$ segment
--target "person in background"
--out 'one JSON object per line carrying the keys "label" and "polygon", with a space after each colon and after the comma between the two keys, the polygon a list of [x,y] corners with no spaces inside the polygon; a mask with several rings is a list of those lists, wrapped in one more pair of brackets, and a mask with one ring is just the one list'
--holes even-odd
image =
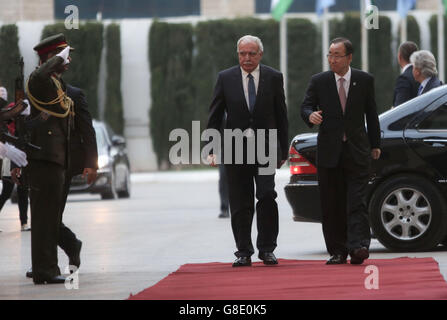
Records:
{"label": "person in background", "polygon": [[442,82],[437,78],[436,60],[434,56],[430,51],[425,50],[421,50],[415,52],[411,55],[410,60],[413,66],[413,74],[414,78],[420,85],[418,89],[417,96],[421,95],[429,91],[434,88],[441,86]]}
{"label": "person in background", "polygon": [[[5,203],[10,197],[14,187],[14,182],[12,181],[10,172],[11,170],[11,160],[4,156],[2,163],[1,178],[2,176],[2,191],[0,195],[0,210],[2,209]],[[23,186],[18,186],[17,189],[19,212],[20,219],[21,225],[21,231],[29,231],[31,230],[28,224],[28,218],[27,214],[28,208],[28,189]],[[7,106],[1,107],[1,111],[8,110],[14,106],[14,102],[7,105],[7,100],[8,97],[6,88],[0,86],[0,97],[5,103],[1,103]],[[8,130],[11,135],[15,135],[15,121],[12,119],[7,119],[5,124]]]}
{"label": "person in background", "polygon": [[394,108],[403,103],[416,97],[418,92],[419,83],[414,79],[413,72],[413,66],[410,62],[410,57],[414,52],[418,50],[418,46],[414,42],[406,41],[400,45],[398,52],[397,59],[402,71],[398,78],[397,77],[394,93],[393,104]]}

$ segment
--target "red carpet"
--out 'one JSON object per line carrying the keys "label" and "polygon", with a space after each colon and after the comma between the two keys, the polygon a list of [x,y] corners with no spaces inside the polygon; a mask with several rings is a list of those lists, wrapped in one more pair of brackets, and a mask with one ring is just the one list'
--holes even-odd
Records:
{"label": "red carpet", "polygon": [[[432,300],[447,299],[447,284],[440,273],[437,262],[431,258],[397,258],[399,259],[367,260],[362,266],[348,265],[326,266],[324,261],[308,260],[288,260],[280,259],[278,266],[264,266],[261,262],[254,263],[252,267],[232,268],[230,263],[186,264],[153,286],[129,298],[133,300],[343,300],[347,299],[362,300],[374,299],[385,300],[402,300],[427,299]],[[378,283],[379,289],[365,289],[365,279],[368,284],[373,284],[371,272],[365,272],[365,268],[371,265],[376,266],[378,271]]]}

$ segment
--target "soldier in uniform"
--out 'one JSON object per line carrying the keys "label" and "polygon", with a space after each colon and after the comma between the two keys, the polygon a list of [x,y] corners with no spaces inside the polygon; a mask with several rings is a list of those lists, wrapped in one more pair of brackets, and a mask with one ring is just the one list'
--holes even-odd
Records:
{"label": "soldier in uniform", "polygon": [[[71,60],[69,56],[70,49],[62,33],[42,40],[34,49],[40,57],[40,65],[30,76],[26,86],[29,99],[32,107],[31,118],[41,117],[43,120],[37,125],[32,127],[29,132],[29,138],[30,142],[41,147],[41,150],[29,150],[28,154],[29,164],[26,171],[30,189],[30,197],[32,221],[31,247],[32,251],[32,277],[35,284],[52,283],[65,283],[65,278],[60,273],[57,257],[57,246],[61,241],[61,235],[64,240],[61,246],[67,254],[71,263],[80,266],[80,257],[81,243],[69,229],[62,224],[62,214],[65,205],[70,165],[70,139],[74,126],[75,111],[74,102],[67,93],[67,86],[61,78],[62,73],[66,71]],[[16,171],[12,174],[17,177],[19,173]]]}

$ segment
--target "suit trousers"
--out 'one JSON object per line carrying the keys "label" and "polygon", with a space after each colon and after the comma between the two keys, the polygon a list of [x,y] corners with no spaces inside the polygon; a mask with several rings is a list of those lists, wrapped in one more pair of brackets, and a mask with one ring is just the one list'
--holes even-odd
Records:
{"label": "suit trousers", "polygon": [[[257,201],[256,205],[257,227],[258,234],[256,244],[259,252],[273,252],[277,245],[277,238],[279,230],[278,213],[278,209],[276,201],[277,194],[275,191],[274,175],[259,175],[257,165],[225,165],[229,186],[229,197],[232,229],[237,249],[235,254],[238,258],[243,256],[250,257],[254,252],[251,236],[252,223],[255,210],[255,194]],[[254,190],[256,184],[256,194]]]}
{"label": "suit trousers", "polygon": [[58,266],[57,247],[60,229],[63,188],[65,181],[65,170],[63,166],[52,162],[39,160],[30,160],[27,169],[30,188],[30,202],[32,219],[31,243],[33,277],[34,281],[43,280],[60,275],[60,271]]}
{"label": "suit trousers", "polygon": [[370,233],[369,218],[366,205],[366,188],[368,183],[369,173],[369,162],[359,166],[352,158],[352,149],[347,142],[344,142],[342,151],[338,165],[333,168],[318,167],[318,178],[320,191],[322,215],[322,224],[324,237],[328,253],[331,255],[339,254],[347,256],[349,252],[356,248],[363,247],[369,248],[371,236]]}

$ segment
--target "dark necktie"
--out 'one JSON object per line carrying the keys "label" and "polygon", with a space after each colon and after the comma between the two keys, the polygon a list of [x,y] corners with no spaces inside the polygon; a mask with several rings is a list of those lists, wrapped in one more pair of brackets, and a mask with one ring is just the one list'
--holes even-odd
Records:
{"label": "dark necktie", "polygon": [[418,96],[421,95],[422,92],[424,88],[422,85],[420,85],[418,91]]}
{"label": "dark necktie", "polygon": [[250,74],[248,74],[249,81],[248,82],[248,90],[249,106],[249,110],[252,114],[256,100],[256,92],[254,80],[253,76]]}

